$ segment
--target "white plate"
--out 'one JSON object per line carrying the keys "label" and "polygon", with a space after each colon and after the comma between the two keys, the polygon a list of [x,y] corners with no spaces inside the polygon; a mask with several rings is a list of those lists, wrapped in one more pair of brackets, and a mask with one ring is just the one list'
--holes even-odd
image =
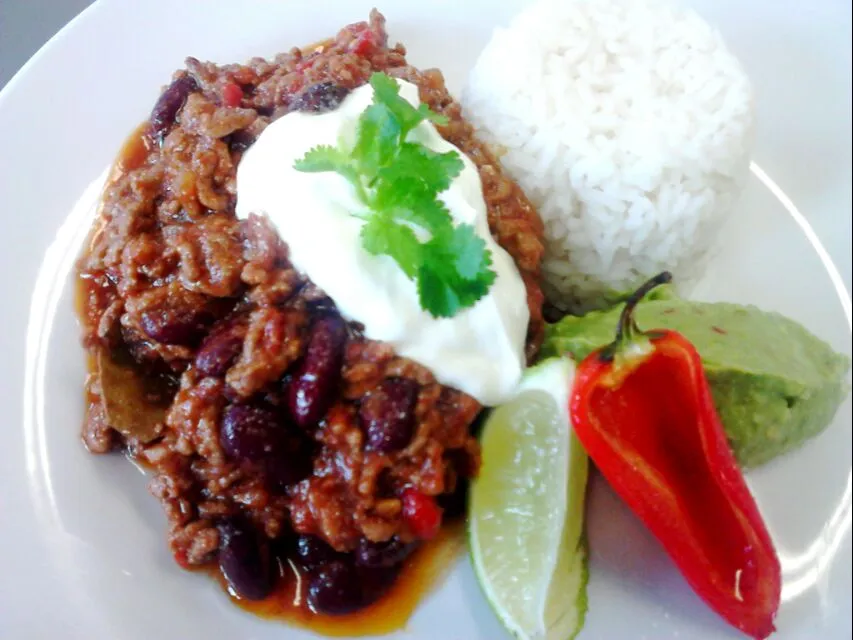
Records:
{"label": "white plate", "polygon": [[[269,54],[330,35],[347,22],[364,19],[370,6],[362,2],[233,2],[150,0],[148,2],[99,2],[54,39],[0,95],[0,204],[6,220],[0,251],[4,273],[0,303],[4,434],[0,457],[0,638],[16,639],[57,637],[70,640],[308,638],[309,634],[250,617],[233,607],[209,579],[178,570],[165,548],[163,516],[136,469],[121,458],[86,455],[79,438],[84,370],[69,285],[69,270],[87,221],[71,210],[85,188],[112,159],[124,137],[146,116],[161,86],[187,55],[227,62]],[[848,96],[826,78],[845,37],[826,18],[850,20],[840,3],[803,4],[718,2],[696,3],[726,33],[752,73],[760,93],[758,160],[789,180],[801,206],[813,206],[849,268],[849,146],[834,144],[850,131]],[[778,638],[851,638],[851,405],[849,398],[825,435],[748,476],[781,554],[785,580]],[[851,353],[850,300],[840,279],[800,215],[758,168],[700,292],[703,297],[753,303],[789,314],[845,353]],[[592,553],[589,618],[583,639],[737,637],[693,596],[658,546],[599,481],[592,491],[589,522]],[[506,20],[522,2],[385,1],[391,37],[406,42],[414,65],[441,67],[455,91],[493,26]],[[487,608],[464,557],[451,577],[423,603],[400,638],[470,640],[506,637]],[[777,57],[790,51],[791,35],[811,56]],[[806,68],[799,91],[778,90]]]}

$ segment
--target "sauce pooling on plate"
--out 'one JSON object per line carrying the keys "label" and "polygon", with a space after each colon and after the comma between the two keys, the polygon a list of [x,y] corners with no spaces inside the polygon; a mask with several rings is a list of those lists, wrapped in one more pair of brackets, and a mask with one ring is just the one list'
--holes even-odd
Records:
{"label": "sauce pooling on plate", "polygon": [[344,615],[319,615],[307,606],[305,594],[306,575],[294,564],[283,560],[280,567],[280,578],[274,591],[262,601],[250,601],[236,597],[228,589],[227,584],[216,567],[211,567],[210,572],[231,595],[232,601],[243,609],[260,617],[275,620],[283,620],[292,625],[308,629],[319,635],[333,637],[377,636],[403,630],[415,610],[426,594],[439,587],[458,559],[463,556],[465,541],[462,521],[447,523],[436,538],[428,542],[406,561],[398,578],[388,592],[378,601],[363,609]]}
{"label": "sauce pooling on plate", "polygon": [[[433,125],[423,121],[408,137],[437,153],[458,152],[465,166],[440,197],[456,223],[471,223],[491,253],[497,280],[480,302],[450,318],[435,318],[420,307],[416,286],[388,256],[373,256],[361,247],[360,234],[364,221],[355,215],[365,211],[347,180],[333,173],[303,173],[293,168],[295,162],[316,145],[332,145],[353,138],[359,116],[371,103],[374,88],[366,84],[348,95],[336,110],[319,113],[291,112],[270,124],[243,157],[237,172],[237,216],[243,218],[253,213],[267,215],[283,238],[287,238],[290,261],[331,297],[344,318],[363,324],[367,338],[390,343],[398,354],[428,367],[440,382],[466,392],[485,405],[498,405],[514,391],[525,364],[524,346],[529,317],[524,284],[510,256],[493,239],[488,228],[486,206],[476,165],[453,145],[443,139]],[[414,106],[420,104],[416,85],[399,80],[400,95]]]}

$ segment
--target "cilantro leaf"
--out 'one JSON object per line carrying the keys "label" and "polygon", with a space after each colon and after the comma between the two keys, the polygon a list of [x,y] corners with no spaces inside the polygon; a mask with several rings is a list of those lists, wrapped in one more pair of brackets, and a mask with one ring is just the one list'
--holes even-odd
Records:
{"label": "cilantro leaf", "polygon": [[[399,85],[393,78],[382,72],[374,72],[369,79],[369,82],[374,91],[373,104],[388,104],[394,102],[399,96]],[[410,108],[414,108],[407,102]]]}
{"label": "cilantro leaf", "polygon": [[441,274],[423,265],[418,269],[417,282],[418,295],[421,306],[436,318],[445,318],[454,316],[463,305],[452,287],[442,278]]}
{"label": "cilantro leaf", "polygon": [[318,145],[307,152],[302,158],[295,161],[294,168],[299,171],[310,173],[335,172],[347,179],[360,195],[364,192],[360,181],[357,169],[352,166],[350,155],[335,147],[327,145]]}
{"label": "cilantro leaf", "polygon": [[371,75],[369,82],[374,90],[374,104],[384,104],[392,111],[399,122],[404,136],[413,129],[425,119],[440,125],[445,125],[448,121],[445,116],[435,113],[425,103],[416,108],[399,95],[399,86],[396,81],[385,74],[380,72],[376,72]]}
{"label": "cilantro leaf", "polygon": [[402,132],[398,121],[385,104],[373,104],[366,109],[359,118],[359,124],[354,147],[351,154],[358,166],[360,172],[370,179],[374,178],[380,169],[388,164],[394,157],[398,149]]}
{"label": "cilantro leaf", "polygon": [[390,182],[395,182],[404,178],[413,178],[421,180],[428,187],[436,193],[444,192],[450,185],[451,181],[461,173],[464,165],[456,152],[438,153],[422,145],[405,141],[399,147],[396,161],[392,164],[382,168],[382,178]]}
{"label": "cilantro leaf", "polygon": [[341,169],[347,169],[351,163],[350,155],[336,147],[328,145],[318,145],[307,152],[302,158],[295,161],[294,168],[299,171],[306,172],[326,172],[331,171],[340,172]]}
{"label": "cilantro leaf", "polygon": [[421,245],[412,229],[404,224],[400,224],[379,215],[373,215],[362,228],[360,233],[364,249],[374,255],[386,255],[394,259],[400,267],[409,278],[414,278],[421,261]]}
{"label": "cilantro leaf", "polygon": [[496,275],[491,269],[491,256],[485,248],[485,242],[477,235],[471,225],[463,224],[452,229],[449,236],[435,236],[423,246],[423,259],[419,272],[419,297],[423,308],[437,317],[453,316],[461,308],[470,307],[486,294],[494,282]]}
{"label": "cilantro leaf", "polygon": [[369,80],[374,92],[373,103],[360,114],[353,145],[317,146],[294,163],[294,169],[306,172],[335,172],[348,180],[369,212],[351,212],[365,220],[360,232],[362,246],[371,255],[391,257],[408,278],[415,281],[421,307],[435,317],[451,317],[462,309],[473,305],[486,294],[495,281],[491,255],[484,241],[470,224],[455,225],[450,211],[438,197],[462,171],[464,165],[457,152],[439,153],[415,141],[407,140],[407,135],[424,120],[441,125],[448,122],[447,117],[432,112],[425,103],[416,108],[400,96],[400,88],[396,81],[383,73],[374,73]]}
{"label": "cilantro leaf", "polygon": [[404,177],[394,180],[388,180],[383,178],[377,185],[373,201],[375,207],[379,210],[392,212],[394,216],[423,228],[428,232],[433,235],[445,232],[452,228],[452,219],[450,213],[444,204],[436,198],[425,183],[417,178],[409,177]]}
{"label": "cilantro leaf", "polygon": [[452,236],[446,243],[448,252],[454,256],[454,265],[459,275],[463,280],[485,284],[487,289],[493,283],[495,275],[490,269],[492,263],[491,254],[486,248],[486,243],[475,231],[473,226],[468,224],[460,224],[453,229]]}
{"label": "cilantro leaf", "polygon": [[371,76],[369,81],[374,91],[374,104],[382,104],[391,112],[399,124],[403,137],[425,119],[426,115],[417,109],[410,103],[399,95],[399,86],[396,81],[385,74],[380,72],[375,72]]}

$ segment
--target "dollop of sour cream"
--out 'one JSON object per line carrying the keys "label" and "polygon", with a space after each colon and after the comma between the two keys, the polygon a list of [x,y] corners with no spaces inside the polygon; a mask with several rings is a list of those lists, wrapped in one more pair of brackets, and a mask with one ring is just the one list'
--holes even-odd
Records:
{"label": "dollop of sour cream", "polygon": [[[420,307],[415,283],[409,279],[390,256],[372,256],[362,248],[359,232],[364,222],[350,214],[366,210],[349,183],[336,173],[306,173],[293,169],[294,162],[316,145],[337,145],[340,140],[354,140],[359,116],[373,101],[373,87],[366,85],[351,92],[336,110],[321,114],[292,112],[271,123],[244,155],[237,172],[237,216],[245,219],[250,213],[266,215],[289,246],[290,262],[330,296],[346,319],[363,324],[366,337],[391,344],[399,355],[412,359],[430,369],[439,382],[466,392],[485,405],[496,405],[512,396],[525,365],[524,348],[529,315],[524,284],[511,257],[497,244],[489,233],[486,206],[476,165],[457,148],[443,139],[431,123],[423,122],[407,136],[437,152],[457,151],[465,166],[441,197],[456,223],[470,223],[491,251],[496,280],[486,296],[450,318],[434,318]],[[400,80],[400,95],[416,107],[420,104],[416,85]]]}

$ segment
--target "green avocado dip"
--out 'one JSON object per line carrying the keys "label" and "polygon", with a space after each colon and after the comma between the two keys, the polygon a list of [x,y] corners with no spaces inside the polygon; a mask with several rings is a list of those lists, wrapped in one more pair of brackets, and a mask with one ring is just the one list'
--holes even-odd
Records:
{"label": "green avocado dip", "polygon": [[[718,411],[737,459],[743,467],[756,467],[800,445],[826,428],[849,390],[846,380],[850,361],[795,322],[777,313],[762,311],[755,307],[724,303],[687,302],[672,295],[659,295],[639,303],[635,315],[639,327],[644,330],[663,328],[679,331],[692,342],[700,354]],[[590,313],[581,317],[568,316],[548,327],[541,357],[568,354],[577,361],[613,340],[621,309],[620,305],[609,310]]]}

